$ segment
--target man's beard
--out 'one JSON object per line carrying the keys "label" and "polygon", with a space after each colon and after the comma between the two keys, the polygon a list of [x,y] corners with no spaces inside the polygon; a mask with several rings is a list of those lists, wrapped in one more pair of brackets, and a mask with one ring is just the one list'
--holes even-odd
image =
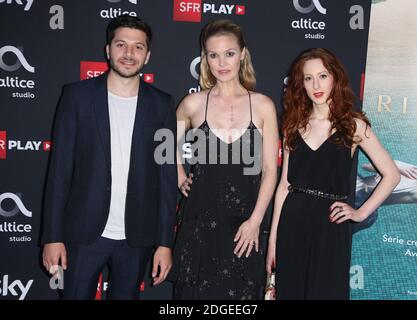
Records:
{"label": "man's beard", "polygon": [[139,67],[135,70],[129,71],[125,71],[125,72],[119,69],[112,59],[109,60],[109,61],[111,69],[120,76],[124,78],[132,78],[137,76],[140,72],[140,67]]}

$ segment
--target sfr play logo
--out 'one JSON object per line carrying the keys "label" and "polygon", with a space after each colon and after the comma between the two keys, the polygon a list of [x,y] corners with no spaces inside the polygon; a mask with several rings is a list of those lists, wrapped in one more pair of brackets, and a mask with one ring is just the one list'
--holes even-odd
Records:
{"label": "sfr play logo", "polygon": [[202,3],[202,0],[174,0],[173,11],[173,21],[201,22],[202,13],[218,14],[225,15],[230,15],[234,14],[239,15],[245,15],[245,5],[218,4],[206,3]]}
{"label": "sfr play logo", "polygon": [[7,131],[0,131],[0,160],[3,160],[7,158],[7,150],[12,151],[43,151],[49,152],[51,150],[52,142],[48,140],[43,141],[31,140],[15,140],[7,139]]}

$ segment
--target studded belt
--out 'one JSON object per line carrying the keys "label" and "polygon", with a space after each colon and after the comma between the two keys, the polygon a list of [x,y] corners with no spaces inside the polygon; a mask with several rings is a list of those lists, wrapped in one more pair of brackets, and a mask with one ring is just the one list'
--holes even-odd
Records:
{"label": "studded belt", "polygon": [[289,192],[297,192],[319,197],[338,201],[341,200],[345,200],[349,197],[345,195],[340,195],[329,193],[328,193],[318,190],[307,188],[297,187],[289,184],[288,188]]}

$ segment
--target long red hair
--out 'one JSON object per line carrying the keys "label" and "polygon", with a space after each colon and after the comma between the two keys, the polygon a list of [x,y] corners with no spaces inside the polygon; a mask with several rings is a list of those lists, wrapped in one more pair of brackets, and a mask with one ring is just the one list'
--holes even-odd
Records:
{"label": "long red hair", "polygon": [[314,48],[302,52],[296,59],[292,65],[286,90],[284,94],[284,98],[283,134],[286,139],[285,147],[291,150],[295,150],[295,141],[299,130],[302,132],[306,130],[312,110],[313,105],[304,88],[304,79],[303,68],[305,63],[309,60],[316,59],[320,59],[324,66],[333,77],[333,88],[329,98],[331,99],[330,108],[329,119],[331,123],[331,128],[329,134],[335,129],[339,134],[334,137],[333,142],[339,145],[351,148],[354,143],[361,142],[355,137],[356,125],[355,119],[361,119],[370,127],[370,122],[362,111],[356,111],[354,105],[355,98],[352,90],[349,85],[347,73],[345,69],[339,60],[333,53],[326,49],[320,48]]}

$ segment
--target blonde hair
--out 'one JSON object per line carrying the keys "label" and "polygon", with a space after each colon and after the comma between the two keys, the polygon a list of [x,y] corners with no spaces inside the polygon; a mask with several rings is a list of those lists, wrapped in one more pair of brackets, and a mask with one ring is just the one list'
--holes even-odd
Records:
{"label": "blonde hair", "polygon": [[252,62],[250,52],[246,46],[241,27],[229,20],[216,20],[207,24],[202,30],[200,38],[201,51],[200,72],[200,85],[202,89],[210,89],[218,82],[211,72],[207,61],[206,46],[205,48],[206,42],[210,37],[218,35],[231,35],[235,36],[238,42],[240,49],[245,52],[244,58],[242,59],[239,74],[239,82],[248,90],[255,90],[256,80],[255,73]]}

